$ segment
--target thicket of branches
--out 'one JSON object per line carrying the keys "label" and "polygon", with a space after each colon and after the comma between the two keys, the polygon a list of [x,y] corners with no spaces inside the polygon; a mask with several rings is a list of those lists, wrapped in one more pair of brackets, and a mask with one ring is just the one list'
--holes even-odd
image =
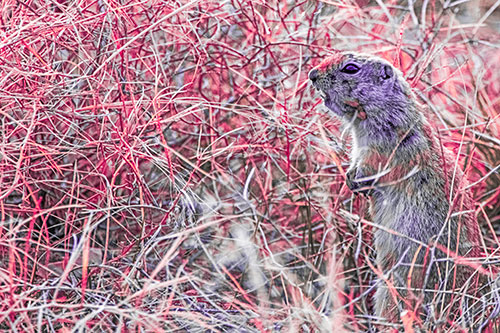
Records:
{"label": "thicket of branches", "polygon": [[[374,227],[366,211],[367,201],[354,196],[345,186],[343,172],[347,166],[350,143],[337,120],[330,117],[307,81],[307,72],[335,50],[356,50],[376,54],[390,60],[406,74],[421,102],[429,105],[429,118],[440,131],[444,144],[461,155],[460,165],[472,183],[476,212],[481,224],[490,262],[498,261],[499,233],[500,88],[499,35],[489,23],[499,2],[480,8],[481,2],[424,1],[420,2],[344,1],[70,1],[2,1],[0,28],[0,211],[0,327],[26,332],[109,331],[269,332],[364,331],[374,327],[371,299],[375,277],[371,236]],[[476,6],[480,15],[469,16],[470,6]]]}

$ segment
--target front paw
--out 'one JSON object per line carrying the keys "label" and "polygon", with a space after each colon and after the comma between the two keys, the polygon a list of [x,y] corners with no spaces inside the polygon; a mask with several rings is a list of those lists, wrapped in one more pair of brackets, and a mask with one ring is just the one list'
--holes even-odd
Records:
{"label": "front paw", "polygon": [[362,194],[368,196],[373,194],[373,180],[362,180],[367,177],[366,173],[360,168],[353,168],[346,173],[346,184],[352,192]]}
{"label": "front paw", "polygon": [[356,179],[356,169],[351,169],[347,171],[346,176],[346,184],[350,190],[354,192],[358,189],[358,185],[357,182],[353,181]]}

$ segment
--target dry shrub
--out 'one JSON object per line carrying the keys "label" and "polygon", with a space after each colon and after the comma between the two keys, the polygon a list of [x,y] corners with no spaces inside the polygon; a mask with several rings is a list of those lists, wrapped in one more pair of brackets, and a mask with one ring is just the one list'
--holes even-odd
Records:
{"label": "dry shrub", "polygon": [[473,17],[461,1],[386,2],[378,1],[183,1],[4,1],[1,5],[0,153],[1,263],[0,327],[24,332],[109,331],[203,331],[266,332],[366,331],[374,328],[371,299],[374,278],[370,220],[364,199],[353,197],[343,183],[350,142],[335,119],[330,118],[307,82],[307,71],[335,50],[357,50],[382,55],[401,69],[413,86],[446,144],[460,154],[460,165],[470,177],[490,263],[498,263],[499,232],[500,76],[498,33],[490,22],[498,3],[483,3]]}

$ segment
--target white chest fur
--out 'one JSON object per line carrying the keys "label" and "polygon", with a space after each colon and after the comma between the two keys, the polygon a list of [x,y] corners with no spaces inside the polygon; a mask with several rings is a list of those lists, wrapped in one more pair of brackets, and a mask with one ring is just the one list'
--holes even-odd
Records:
{"label": "white chest fur", "polygon": [[353,129],[351,133],[352,139],[352,148],[350,154],[350,168],[355,168],[359,167],[362,162],[364,156],[366,152],[367,148],[363,146],[362,142],[359,142],[358,136],[354,133]]}

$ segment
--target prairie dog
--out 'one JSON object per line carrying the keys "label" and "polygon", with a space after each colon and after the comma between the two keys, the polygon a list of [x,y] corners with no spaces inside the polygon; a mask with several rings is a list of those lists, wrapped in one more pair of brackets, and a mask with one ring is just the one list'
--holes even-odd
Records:
{"label": "prairie dog", "polygon": [[375,298],[375,315],[392,321],[399,320],[404,310],[443,318],[444,311],[457,311],[462,305],[458,291],[474,294],[471,290],[477,287],[479,278],[473,266],[466,260],[481,257],[480,230],[474,213],[472,201],[463,172],[456,166],[454,154],[441,145],[437,135],[427,121],[424,109],[417,101],[401,72],[383,59],[369,55],[351,52],[338,52],[321,63],[308,74],[315,88],[321,92],[326,108],[349,126],[353,140],[350,166],[347,172],[346,184],[354,193],[362,193],[370,197],[373,222],[380,226],[373,232],[377,266],[385,276],[378,283]]}

